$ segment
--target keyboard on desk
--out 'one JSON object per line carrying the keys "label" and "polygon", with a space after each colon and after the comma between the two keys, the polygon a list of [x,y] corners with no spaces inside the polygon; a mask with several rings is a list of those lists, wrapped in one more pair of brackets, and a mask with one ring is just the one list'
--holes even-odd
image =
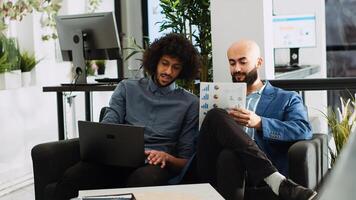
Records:
{"label": "keyboard on desk", "polygon": [[106,83],[61,83],[60,85],[62,86],[71,87],[86,86],[95,86],[106,85]]}
{"label": "keyboard on desk", "polygon": [[124,79],[126,78],[98,78],[94,80],[100,83],[118,83]]}
{"label": "keyboard on desk", "polygon": [[289,66],[291,65],[276,65],[275,68],[275,72],[288,72],[297,70],[302,68],[301,66],[297,65]]}

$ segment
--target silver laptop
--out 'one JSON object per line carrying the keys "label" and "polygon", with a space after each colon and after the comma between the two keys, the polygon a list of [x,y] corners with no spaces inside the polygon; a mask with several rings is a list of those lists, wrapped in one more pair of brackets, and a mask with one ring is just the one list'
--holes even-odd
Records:
{"label": "silver laptop", "polygon": [[108,165],[124,167],[137,167],[144,164],[145,159],[144,150],[144,127],[140,127],[136,126],[119,124],[109,124],[84,121],[78,121],[80,150],[81,160]]}

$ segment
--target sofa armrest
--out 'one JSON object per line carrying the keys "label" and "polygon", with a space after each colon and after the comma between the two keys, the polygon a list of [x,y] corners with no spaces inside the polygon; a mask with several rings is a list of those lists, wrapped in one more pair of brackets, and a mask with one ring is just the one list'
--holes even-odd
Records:
{"label": "sofa armrest", "polygon": [[298,141],[290,147],[288,152],[289,170],[289,178],[302,185],[306,187],[314,189],[317,188],[327,170],[327,156],[328,152],[327,147],[327,134],[314,134],[311,140]]}
{"label": "sofa armrest", "polygon": [[40,200],[43,199],[44,192],[44,188],[50,183],[56,182],[62,175],[66,169],[73,165],[80,160],[80,152],[79,143],[78,139],[71,139],[69,140],[63,140],[59,141],[40,144],[33,147],[31,151],[32,158],[33,164],[33,168],[35,188],[35,192],[36,200]]}
{"label": "sofa armrest", "polygon": [[316,147],[312,141],[313,140],[307,140],[303,141],[299,141],[292,145],[289,149],[288,154],[289,174],[289,178],[290,178],[297,183],[309,188],[314,188],[317,184],[317,173],[318,171],[317,151]]}
{"label": "sofa armrest", "polygon": [[314,133],[313,138],[317,139],[320,141],[321,147],[320,145],[321,167],[321,179],[327,174],[329,167],[329,158],[328,139],[328,135],[326,134],[318,133]]}

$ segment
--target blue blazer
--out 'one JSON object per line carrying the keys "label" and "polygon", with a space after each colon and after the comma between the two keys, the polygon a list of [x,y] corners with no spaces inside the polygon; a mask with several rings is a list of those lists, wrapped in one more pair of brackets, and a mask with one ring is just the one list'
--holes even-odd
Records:
{"label": "blue blazer", "polygon": [[[264,151],[273,164],[280,172],[286,176],[288,176],[288,164],[287,153],[290,146],[296,141],[310,139],[312,136],[311,127],[309,123],[306,109],[300,96],[295,92],[283,90],[273,86],[266,80],[266,85],[261,95],[262,95],[256,109],[256,114],[262,118],[262,127],[260,132],[259,130],[255,136],[255,140],[260,149]],[[194,154],[178,176],[173,178],[168,182],[171,184],[176,184],[180,182],[188,169],[196,154]]]}
{"label": "blue blazer", "polygon": [[262,127],[260,132],[259,130],[255,136],[255,140],[259,147],[265,152],[268,157],[280,172],[285,175],[288,175],[288,164],[287,153],[290,146],[296,141],[310,139],[312,136],[311,127],[309,123],[306,109],[300,96],[296,92],[283,90],[273,86],[266,80],[266,85],[262,93],[262,95],[256,109],[256,114],[262,118]]}

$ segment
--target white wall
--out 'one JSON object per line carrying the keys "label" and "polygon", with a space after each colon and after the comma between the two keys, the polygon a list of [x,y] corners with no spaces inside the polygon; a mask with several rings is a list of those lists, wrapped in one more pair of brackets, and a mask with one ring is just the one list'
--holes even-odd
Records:
{"label": "white wall", "polygon": [[[299,50],[300,56],[299,60],[301,65],[316,65],[320,66],[320,74],[316,77],[326,77],[326,49],[325,16],[325,5],[324,0],[312,0],[314,1],[306,0],[274,0],[274,15],[283,15],[306,14],[315,14],[316,18],[316,47],[308,48],[300,48]],[[276,49],[275,54],[276,64],[284,64],[289,62],[289,49]]]}
{"label": "white wall", "polygon": [[[326,78],[326,44],[325,11],[325,0],[274,0],[274,14],[279,15],[308,14],[315,14],[316,18],[316,47],[310,48],[300,48],[299,52],[300,54],[299,60],[300,64],[312,65],[316,65],[320,66],[320,72],[306,78]],[[305,93],[305,101],[308,108],[309,117],[312,123],[314,133],[315,132],[320,132],[327,133],[327,124],[325,119],[322,115],[320,111],[326,113],[327,101],[327,95],[326,91],[314,91]],[[276,63],[287,63],[289,60],[289,50],[285,49],[275,49],[276,56],[275,54]]]}
{"label": "white wall", "polygon": [[[128,47],[128,42],[127,37],[131,37],[135,38],[137,43],[141,46],[143,42],[142,39],[143,35],[142,30],[142,23],[141,4],[141,0],[121,0],[121,4],[122,14],[121,16],[123,21],[122,24],[122,30],[125,35],[123,42],[123,47]],[[142,55],[137,54],[131,58],[127,61],[124,62],[124,77],[128,77],[130,78],[135,77],[139,77],[143,74],[139,74],[138,70],[142,62],[138,60],[142,58]],[[124,58],[128,55],[124,52]]]}
{"label": "white wall", "polygon": [[[59,50],[58,42],[52,41],[42,42],[41,37],[42,33],[46,31],[41,28],[40,24],[41,14],[36,12],[28,16],[20,23],[13,22],[11,34],[18,37],[19,44],[21,48],[35,53],[36,59],[43,59],[36,67],[37,83],[33,86],[7,90],[0,90],[0,196],[12,189],[16,189],[16,184],[26,180],[31,182],[32,172],[32,162],[30,154],[30,150],[34,145],[48,141],[58,140],[57,123],[56,96],[54,92],[46,93],[42,92],[42,86],[52,86],[70,82],[70,71],[71,67],[69,62],[58,62]],[[82,0],[74,1],[64,0],[60,14],[77,14],[85,12],[86,1]],[[107,105],[112,92],[98,92],[93,95],[94,106],[93,111],[94,120],[98,120],[99,111],[102,106]],[[84,119],[84,95],[80,93],[72,93],[76,95],[77,119]],[[114,7],[114,0],[104,0],[98,11],[113,11]],[[110,61],[106,75],[116,77],[116,61]]]}
{"label": "white wall", "polygon": [[156,23],[159,22],[161,22],[166,17],[161,13],[162,9],[160,5],[159,7],[160,0],[151,0],[147,2],[148,12],[148,25],[150,42],[153,42],[155,38],[156,39],[161,37],[166,33],[170,32],[171,31],[167,30],[160,32],[160,25]]}
{"label": "white wall", "polygon": [[[324,0],[273,0],[247,0],[211,0],[211,7],[212,38],[214,81],[231,82],[226,55],[226,51],[231,43],[240,39],[245,38],[256,40],[261,47],[261,51],[262,55],[265,59],[265,64],[260,73],[262,78],[269,79],[274,79],[274,64],[272,26],[272,14],[284,15],[301,14],[316,14],[317,44],[317,48],[304,48],[300,49],[300,61],[304,64],[314,64],[320,66],[320,73],[314,75],[307,78],[319,78],[326,77],[326,53],[325,30],[325,4]],[[308,110],[309,117],[312,123],[314,132],[327,132],[327,125],[325,119],[322,118],[319,110],[324,111],[327,105],[326,91],[319,91],[317,92],[306,92],[305,99]],[[289,50],[276,50],[276,63],[285,63],[289,61]]]}
{"label": "white wall", "polygon": [[272,38],[272,0],[247,0],[249,1],[241,0],[211,0],[211,17],[212,33],[213,67],[213,77],[214,81],[231,81],[226,54],[226,51],[232,43],[241,39],[251,39],[256,41],[261,47],[261,53],[265,61],[265,67],[261,69],[260,73],[262,78],[269,78],[273,76],[273,71],[269,70],[274,66],[273,60],[272,41],[270,38]]}

